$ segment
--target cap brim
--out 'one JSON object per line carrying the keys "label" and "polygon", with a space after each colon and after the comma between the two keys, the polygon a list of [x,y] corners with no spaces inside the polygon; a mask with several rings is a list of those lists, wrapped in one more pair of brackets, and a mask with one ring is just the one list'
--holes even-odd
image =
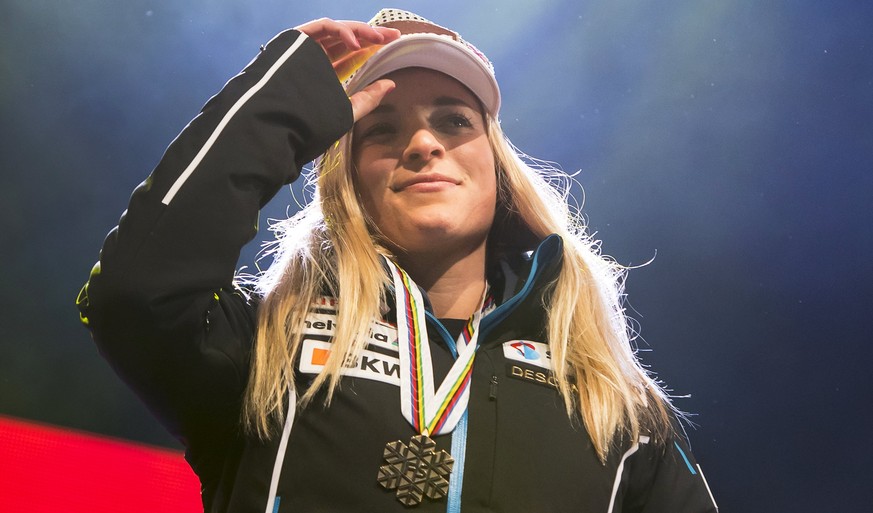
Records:
{"label": "cap brim", "polygon": [[427,33],[418,33],[403,36],[380,49],[351,77],[346,85],[347,93],[351,95],[378,79],[397,70],[414,67],[426,68],[443,73],[457,80],[471,90],[478,98],[489,115],[496,118],[500,105],[500,92],[492,71],[487,66],[471,49],[449,37]]}

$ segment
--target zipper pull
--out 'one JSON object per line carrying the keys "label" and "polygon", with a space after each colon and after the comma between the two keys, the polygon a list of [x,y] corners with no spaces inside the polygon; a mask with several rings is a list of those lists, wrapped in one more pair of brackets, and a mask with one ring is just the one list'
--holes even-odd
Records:
{"label": "zipper pull", "polygon": [[490,386],[489,397],[491,401],[496,400],[497,396],[497,392],[498,378],[496,375],[492,375],[490,382]]}

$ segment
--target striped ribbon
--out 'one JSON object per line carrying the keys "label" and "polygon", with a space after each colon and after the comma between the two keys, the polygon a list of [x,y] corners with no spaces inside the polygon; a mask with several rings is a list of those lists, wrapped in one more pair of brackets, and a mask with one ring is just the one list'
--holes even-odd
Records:
{"label": "striped ribbon", "polygon": [[401,380],[401,412],[417,432],[429,436],[444,434],[453,430],[466,409],[469,399],[469,386],[473,362],[478,343],[478,327],[482,317],[492,308],[492,303],[483,292],[482,307],[471,316],[457,340],[457,358],[439,387],[434,390],[434,374],[425,321],[424,302],[419,289],[407,274],[386,257],[394,283],[397,317],[397,325]]}

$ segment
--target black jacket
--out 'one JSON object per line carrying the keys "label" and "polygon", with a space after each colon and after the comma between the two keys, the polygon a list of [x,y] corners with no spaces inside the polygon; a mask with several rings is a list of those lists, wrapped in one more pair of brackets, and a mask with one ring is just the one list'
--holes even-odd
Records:
{"label": "black jacket", "polygon": [[[241,247],[255,236],[259,209],[306,164],[353,126],[350,104],[320,46],[295,31],[286,31],[272,40],[242,73],[231,80],[172,143],[155,171],[135,191],[118,227],[108,235],[98,261],[78,301],[81,315],[104,356],[186,448],[186,457],[202,482],[204,508],[210,512],[264,512],[281,437],[264,443],[240,432],[239,420],[258,302],[232,284]],[[685,441],[680,436],[663,446],[637,441],[618,442],[605,465],[598,460],[580,420],[568,418],[551,376],[545,347],[543,302],[548,284],[560,266],[561,240],[554,236],[543,241],[532,256],[507,257],[488,272],[500,306],[482,321],[479,350],[473,368],[466,434],[462,503],[463,512],[699,512],[716,509]],[[406,511],[376,480],[386,441],[407,440],[415,433],[399,412],[396,354],[390,343],[394,313],[389,312],[371,346],[350,367],[328,409],[318,399],[298,413],[283,460],[274,511]],[[442,378],[453,361],[447,329],[429,314],[428,325],[437,378]],[[310,348],[329,347],[331,324],[330,300],[314,309],[306,336]],[[318,359],[304,350],[296,370],[299,391],[309,386]],[[446,511],[446,500],[424,500],[417,511]],[[439,447],[450,451],[453,434],[435,438]]]}

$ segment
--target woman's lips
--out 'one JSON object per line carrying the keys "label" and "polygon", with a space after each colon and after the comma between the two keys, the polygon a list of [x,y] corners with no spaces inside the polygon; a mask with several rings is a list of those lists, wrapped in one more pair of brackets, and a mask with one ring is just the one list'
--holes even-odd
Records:
{"label": "woman's lips", "polygon": [[409,190],[421,192],[430,192],[443,190],[461,184],[458,180],[451,178],[447,176],[435,173],[419,175],[407,180],[402,181],[392,189],[396,192],[403,190]]}

